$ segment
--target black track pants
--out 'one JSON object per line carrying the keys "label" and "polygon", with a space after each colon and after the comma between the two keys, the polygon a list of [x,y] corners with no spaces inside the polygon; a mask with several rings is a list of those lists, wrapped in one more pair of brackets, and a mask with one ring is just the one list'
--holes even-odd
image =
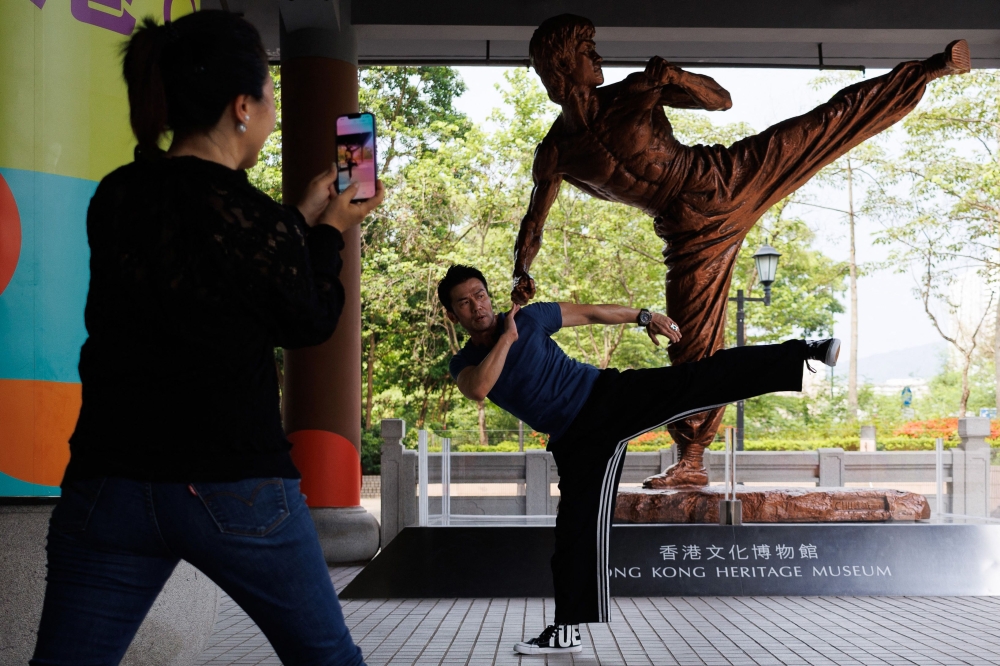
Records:
{"label": "black track pants", "polygon": [[725,349],[704,360],[661,368],[620,371],[612,369],[603,371],[587,401],[564,435],[548,444],[559,469],[561,494],[555,530],[556,545],[552,563],[556,601],[555,621],[558,625],[608,621],[609,591],[608,557],[610,530],[627,443],[640,434],[688,415],[774,391],[800,391],[806,344],[798,339],[781,344]]}

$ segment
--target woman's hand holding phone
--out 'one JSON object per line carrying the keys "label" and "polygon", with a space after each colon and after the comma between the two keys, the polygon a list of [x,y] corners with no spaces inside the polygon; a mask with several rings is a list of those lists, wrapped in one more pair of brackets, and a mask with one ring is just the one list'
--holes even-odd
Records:
{"label": "woman's hand holding phone", "polygon": [[309,227],[316,224],[320,216],[328,206],[332,197],[336,196],[333,186],[337,178],[338,173],[336,164],[333,164],[330,168],[316,176],[308,185],[302,200],[297,206]]}
{"label": "woman's hand holding phone", "polygon": [[[352,183],[342,192],[338,194],[331,192],[331,197],[326,207],[319,216],[317,223],[332,226],[343,233],[360,224],[382,201],[386,192],[382,183],[379,179],[376,183],[375,195],[369,199],[357,202],[351,202],[359,188],[359,183]],[[332,179],[328,187],[332,188]]]}

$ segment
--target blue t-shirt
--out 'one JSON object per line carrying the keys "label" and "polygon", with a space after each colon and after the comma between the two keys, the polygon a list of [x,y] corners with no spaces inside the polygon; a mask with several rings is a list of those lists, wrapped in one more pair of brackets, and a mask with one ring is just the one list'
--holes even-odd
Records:
{"label": "blue t-shirt", "polygon": [[[510,348],[501,374],[487,397],[494,403],[531,426],[534,430],[549,434],[554,440],[564,433],[585,403],[600,372],[599,368],[573,360],[549,337],[563,326],[560,306],[556,303],[535,303],[522,308],[516,316],[518,339]],[[464,368],[480,364],[492,349],[469,343],[450,362],[450,372],[455,379]],[[500,314],[497,329],[502,332],[506,314]]]}

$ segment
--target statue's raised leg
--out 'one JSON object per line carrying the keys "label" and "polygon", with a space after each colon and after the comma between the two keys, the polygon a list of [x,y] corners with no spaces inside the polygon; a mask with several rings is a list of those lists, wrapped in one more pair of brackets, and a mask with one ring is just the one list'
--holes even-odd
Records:
{"label": "statue's raised leg", "polygon": [[[801,187],[808,179],[851,149],[905,117],[919,102],[929,81],[944,75],[968,72],[971,64],[967,43],[960,40],[949,45],[945,52],[924,61],[903,63],[885,75],[849,86],[809,113],[785,121],[730,146],[692,146],[689,175],[679,193],[655,221],[656,232],[667,242],[663,253],[667,267],[666,294],[668,315],[678,323],[685,337],[668,348],[671,361],[675,364],[703,359],[723,347],[728,293],[735,261],[745,235],[768,208]],[[724,410],[719,408],[667,426],[679,449],[680,461],[662,474],[646,479],[646,487],[667,487],[708,484],[702,454],[717,432]]]}

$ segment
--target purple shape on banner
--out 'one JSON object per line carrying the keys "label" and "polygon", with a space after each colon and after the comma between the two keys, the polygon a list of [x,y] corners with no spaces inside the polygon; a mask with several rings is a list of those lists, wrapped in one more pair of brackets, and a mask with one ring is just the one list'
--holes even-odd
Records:
{"label": "purple shape on banner", "polygon": [[40,9],[42,9],[46,1],[47,0],[29,0],[34,4]]}
{"label": "purple shape on banner", "polygon": [[[125,35],[130,35],[133,31],[137,20],[125,8],[131,6],[131,0],[71,0],[71,14],[78,21],[92,25]],[[120,17],[92,7],[92,5],[99,5],[120,13]]]}

